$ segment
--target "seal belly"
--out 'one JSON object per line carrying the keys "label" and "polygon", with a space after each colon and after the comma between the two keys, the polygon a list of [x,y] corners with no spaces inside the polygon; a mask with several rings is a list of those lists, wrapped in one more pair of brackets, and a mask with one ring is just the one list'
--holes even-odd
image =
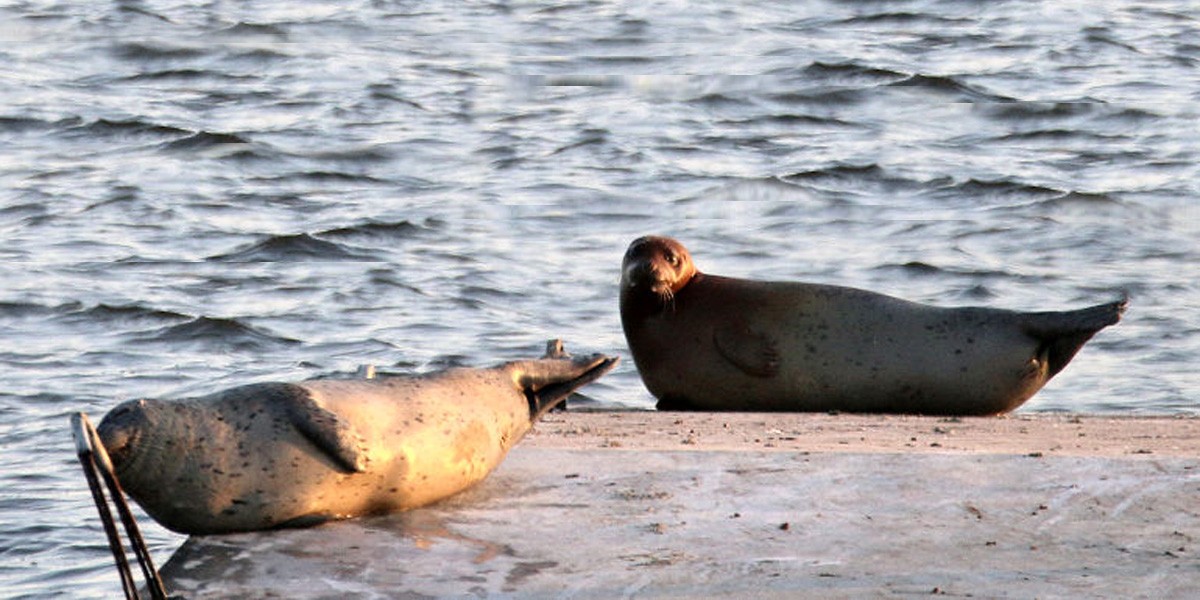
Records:
{"label": "seal belly", "polygon": [[340,508],[344,514],[367,514],[409,509],[445,498],[483,480],[503,459],[512,444],[530,427],[525,399],[501,373],[462,369],[425,377],[371,381],[323,381],[304,384],[323,405],[357,423],[369,449],[370,466],[365,473],[349,476],[343,485],[365,488],[363,493],[344,494]]}

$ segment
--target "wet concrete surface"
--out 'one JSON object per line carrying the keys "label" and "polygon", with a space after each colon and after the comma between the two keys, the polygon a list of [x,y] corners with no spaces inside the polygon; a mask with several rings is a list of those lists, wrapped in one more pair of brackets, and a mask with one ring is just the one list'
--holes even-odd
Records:
{"label": "wet concrete surface", "polygon": [[[782,597],[1169,598],[1200,597],[1200,460],[1188,444],[1195,419],[1127,419],[1105,437],[1106,422],[1069,417],[957,421],[890,417],[614,414],[553,414],[482,485],[438,505],[403,514],[332,523],[317,528],[190,538],[162,570],[169,592],[190,598],[663,597]],[[770,431],[787,438],[798,428],[819,428],[808,440],[818,451],[763,444]],[[837,442],[863,429],[896,444],[896,451]],[[1048,444],[1043,451],[1011,446],[1011,434],[1024,428],[1028,443]],[[1063,453],[1067,443],[1092,435],[1093,449]],[[948,443],[933,446],[910,433],[926,431]],[[610,434],[641,431],[614,444]],[[717,428],[732,437],[717,444]]]}

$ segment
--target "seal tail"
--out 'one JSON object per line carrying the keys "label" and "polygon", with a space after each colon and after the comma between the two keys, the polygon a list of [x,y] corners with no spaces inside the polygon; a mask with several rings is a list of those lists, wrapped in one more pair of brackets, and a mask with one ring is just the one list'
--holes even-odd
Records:
{"label": "seal tail", "polygon": [[1128,304],[1127,297],[1117,301],[1072,311],[1029,313],[1023,327],[1025,332],[1041,342],[1038,355],[1046,360],[1048,368],[1048,378],[1057,374],[1070,362],[1083,345],[1102,329],[1119,322]]}

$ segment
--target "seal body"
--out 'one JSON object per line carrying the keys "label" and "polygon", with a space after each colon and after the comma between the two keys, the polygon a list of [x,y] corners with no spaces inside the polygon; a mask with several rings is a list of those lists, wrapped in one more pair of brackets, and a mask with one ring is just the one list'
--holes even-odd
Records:
{"label": "seal body", "polygon": [[511,362],[487,369],[456,368],[421,376],[254,384],[203,397],[178,400],[134,400],[118,406],[107,414],[97,429],[125,489],[155,520],[175,531],[197,535],[316,524],[327,520],[405,510],[443,499],[484,479],[540,416],[579,387],[600,377],[614,366],[616,359],[598,355],[571,359],[555,344],[543,359]]}
{"label": "seal body", "polygon": [[1125,307],[1124,301],[1064,312],[1019,312],[986,308],[946,308],[924,305],[854,288],[790,282],[763,282],[708,275],[698,272],[685,246],[670,238],[650,236],[633,241],[624,257],[620,304],[622,325],[639,374],[662,410],[830,411],[964,415],[989,415],[1011,411],[1026,401],[1069,362],[1081,346],[1102,328],[1117,322]]}

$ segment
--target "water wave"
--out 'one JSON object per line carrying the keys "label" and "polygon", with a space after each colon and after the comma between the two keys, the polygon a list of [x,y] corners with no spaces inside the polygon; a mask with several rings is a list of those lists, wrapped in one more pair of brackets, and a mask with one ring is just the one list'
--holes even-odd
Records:
{"label": "water wave", "polygon": [[70,311],[66,316],[73,320],[90,322],[102,324],[123,326],[138,325],[185,321],[195,317],[177,312],[149,307],[138,303],[115,305],[102,303],[90,307]]}
{"label": "water wave", "polygon": [[168,347],[198,345],[213,348],[228,348],[243,351],[267,351],[272,349],[301,343],[300,341],[275,334],[267,330],[246,324],[237,319],[229,318],[198,317],[184,323],[160,328],[135,336],[139,343],[157,343]]}
{"label": "water wave", "polygon": [[838,164],[827,167],[782,175],[781,180],[789,183],[800,184],[815,188],[848,191],[878,189],[886,190],[891,194],[904,190],[923,190],[928,186],[927,182],[900,175],[878,164]]}
{"label": "water wave", "polygon": [[1060,196],[1067,192],[1045,186],[1026,183],[1012,179],[1000,179],[988,180],[970,178],[957,182],[949,182],[928,192],[935,197],[954,199],[966,199],[987,204],[1004,204],[1034,202]]}
{"label": "water wave", "polygon": [[166,151],[192,151],[203,150],[223,146],[249,144],[250,140],[235,134],[200,131],[164,144],[161,148]]}
{"label": "water wave", "polygon": [[282,25],[266,23],[253,23],[241,21],[234,24],[224,27],[213,33],[218,36],[244,42],[248,39],[261,38],[276,41],[285,41],[289,39],[288,29]]}
{"label": "water wave", "polygon": [[285,176],[289,179],[298,180],[306,180],[319,183],[324,182],[342,182],[365,183],[381,184],[390,182],[390,180],[361,173],[355,173],[330,169],[322,169],[320,170],[309,170],[292,173]]}
{"label": "water wave", "polygon": [[369,220],[355,225],[326,230],[315,234],[318,238],[361,240],[373,242],[393,242],[413,239],[436,230],[436,222],[426,221],[421,225],[408,220],[390,222]]}
{"label": "water wave", "polygon": [[70,124],[79,121],[76,119],[69,119],[54,121],[49,121],[44,119],[22,116],[0,116],[0,132],[7,133],[25,133],[33,131],[41,131],[59,129]]}
{"label": "water wave", "polygon": [[835,22],[834,26],[851,25],[894,25],[906,28],[923,28],[928,27],[937,28],[951,26],[957,24],[970,23],[969,19],[954,18],[928,12],[896,11],[886,11],[882,12],[866,12],[848,17]]}
{"label": "water wave", "polygon": [[41,303],[25,301],[4,301],[0,303],[0,316],[20,318],[35,316],[51,315],[64,310],[64,306],[77,310],[80,304],[74,303],[68,305],[50,306]]}
{"label": "water wave", "polygon": [[114,44],[109,51],[115,58],[123,60],[152,61],[177,61],[183,59],[190,59],[201,58],[210,53],[205,47],[183,46],[146,41],[127,42],[123,41]]}
{"label": "water wave", "polygon": [[904,79],[887,85],[892,87],[909,88],[932,92],[940,96],[951,97],[964,101],[981,102],[1015,102],[1019,99],[988,91],[982,87],[965,83],[952,76],[940,76],[920,74],[914,74]]}
{"label": "water wave", "polygon": [[219,72],[204,68],[167,68],[140,72],[122,78],[118,81],[127,84],[158,84],[170,82],[187,83],[205,80],[213,80],[229,82],[240,81],[249,81],[255,79],[250,76]]}
{"label": "water wave", "polygon": [[1127,201],[1116,194],[1070,191],[1048,198],[1035,201],[1023,207],[1017,207],[1023,210],[1031,210],[1038,214],[1051,215],[1060,215],[1069,214],[1078,215],[1087,219],[1096,219],[1107,213],[1115,211],[1133,217],[1141,213],[1145,212],[1143,208]]}
{"label": "water wave", "polygon": [[[1011,278],[1016,275],[1010,271],[1001,269],[987,269],[945,266],[941,266],[922,261],[910,261],[903,263],[885,263],[872,268],[878,271],[900,272],[907,276],[951,276],[957,279],[962,277],[973,278],[991,278],[1002,279]],[[992,294],[984,288],[983,292],[986,296]]]}
{"label": "water wave", "polygon": [[815,61],[803,69],[805,80],[824,83],[860,87],[896,83],[907,79],[910,75],[893,70],[881,68],[855,62],[842,62],[838,63]]}
{"label": "water wave", "polygon": [[1079,117],[1093,115],[1102,110],[1101,105],[1094,102],[1010,102],[1006,103],[987,103],[979,105],[976,109],[979,113],[991,119],[1001,121],[1024,122],[1034,121],[1036,122],[1073,120]]}
{"label": "water wave", "polygon": [[204,260],[219,262],[262,262],[325,261],[349,260],[358,261],[373,261],[381,259],[368,250],[351,246],[347,244],[320,239],[306,233],[301,234],[276,235],[225,253],[209,256]]}
{"label": "water wave", "polygon": [[[819,89],[804,91],[792,91],[772,93],[767,96],[770,100],[778,103],[823,108],[835,106],[851,106],[868,102],[875,96],[870,91],[861,89]],[[848,124],[855,125],[854,121]]]}

